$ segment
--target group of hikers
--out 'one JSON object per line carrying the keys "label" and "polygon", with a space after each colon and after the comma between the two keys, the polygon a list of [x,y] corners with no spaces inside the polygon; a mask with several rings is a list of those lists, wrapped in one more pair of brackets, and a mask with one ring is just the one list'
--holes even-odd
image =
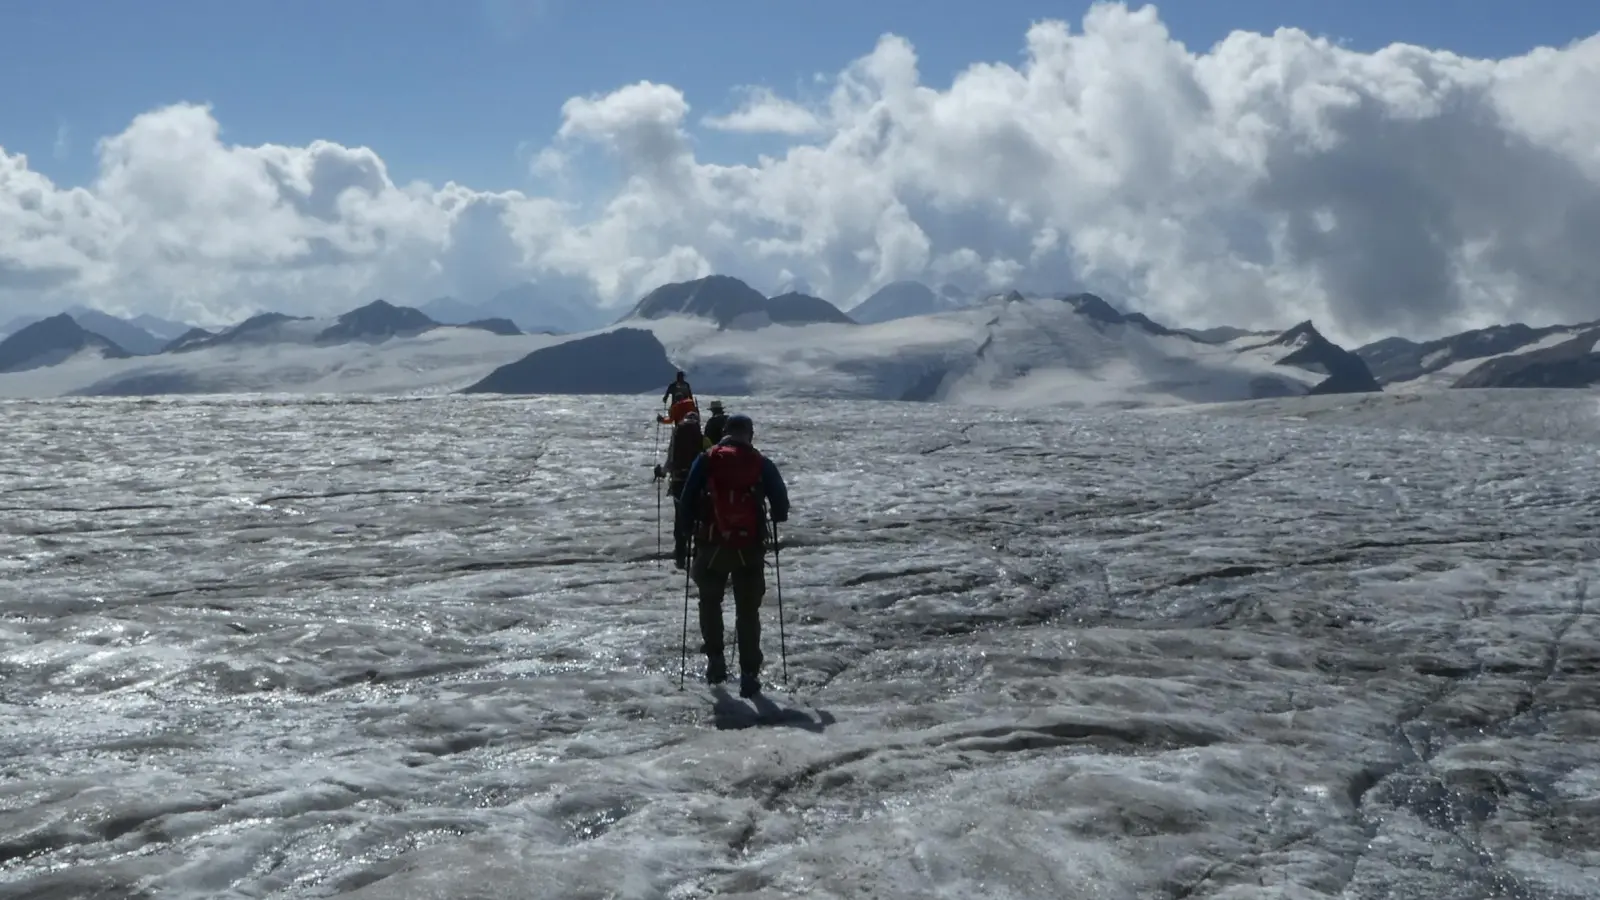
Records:
{"label": "group of hikers", "polygon": [[673,502],[673,555],[676,567],[683,570],[699,590],[699,623],[706,663],[705,679],[712,686],[725,682],[728,676],[724,646],[723,600],[730,585],[733,593],[741,696],[748,698],[761,693],[759,674],[763,664],[759,612],[766,590],[764,569],[769,539],[776,536],[767,523],[785,523],[790,508],[786,485],[776,466],[753,446],[754,422],[745,414],[728,415],[721,400],[710,402],[711,416],[701,425],[697,401],[683,371],[679,371],[661,399],[669,406],[657,423],[672,426],[664,464],[655,465],[656,480],[665,480]]}

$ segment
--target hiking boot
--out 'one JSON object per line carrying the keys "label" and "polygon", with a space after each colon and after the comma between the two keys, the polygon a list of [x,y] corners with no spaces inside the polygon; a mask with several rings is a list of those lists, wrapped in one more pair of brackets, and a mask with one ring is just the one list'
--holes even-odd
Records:
{"label": "hiking boot", "polygon": [[758,695],[761,691],[761,685],[758,676],[754,673],[742,673],[740,681],[740,696],[744,698],[750,698]]}
{"label": "hiking boot", "polygon": [[716,685],[725,682],[727,678],[727,669],[724,657],[720,656],[709,657],[705,676],[707,684]]}

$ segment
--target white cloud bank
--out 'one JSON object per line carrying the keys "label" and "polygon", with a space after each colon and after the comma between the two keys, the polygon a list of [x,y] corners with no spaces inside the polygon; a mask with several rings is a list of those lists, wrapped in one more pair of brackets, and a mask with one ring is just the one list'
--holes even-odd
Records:
{"label": "white cloud bank", "polygon": [[[377,150],[319,142],[306,147],[228,145],[210,108],[183,105],[151,110],[99,145],[99,176],[83,189],[61,189],[28,168],[26,158],[0,152],[0,315],[90,300],[113,312],[144,310],[213,322],[265,307],[304,313],[337,312],[378,295],[409,303],[449,294],[472,300],[529,277],[590,286],[604,303],[622,306],[662,281],[726,272],[766,289],[797,278],[846,308],[889,279],[948,280],[974,288],[1096,289],[1182,323],[1273,326],[1312,316],[1335,335],[1423,334],[1511,319],[1538,321],[1600,316],[1600,39],[1495,62],[1400,44],[1364,55],[1287,28],[1270,35],[1239,32],[1200,54],[1171,39],[1155,9],[1100,5],[1076,29],[1059,21],[1032,26],[1021,66],[977,62],[943,92],[921,85],[913,46],[889,35],[835,78],[826,97],[811,103],[743,87],[725,115],[703,115],[673,86],[643,82],[565,103],[560,130],[535,158],[542,173],[567,172],[563,159],[602,147],[620,164],[623,176],[601,208],[587,212],[553,199],[456,185],[395,184]],[[693,127],[774,133],[795,141],[783,156],[730,167],[699,162],[689,137]]]}

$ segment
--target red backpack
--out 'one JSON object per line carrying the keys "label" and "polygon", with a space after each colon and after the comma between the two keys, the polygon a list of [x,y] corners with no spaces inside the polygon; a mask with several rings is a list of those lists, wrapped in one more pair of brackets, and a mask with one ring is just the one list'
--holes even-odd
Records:
{"label": "red backpack", "polygon": [[723,549],[739,550],[760,546],[764,536],[765,513],[763,504],[762,465],[764,460],[758,450],[742,444],[719,444],[705,452],[705,463],[708,469],[707,488],[710,511],[710,541]]}

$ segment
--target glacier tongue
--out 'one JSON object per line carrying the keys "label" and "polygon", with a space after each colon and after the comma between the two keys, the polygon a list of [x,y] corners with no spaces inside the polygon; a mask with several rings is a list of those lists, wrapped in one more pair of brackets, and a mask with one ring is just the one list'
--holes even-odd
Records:
{"label": "glacier tongue", "polygon": [[[795,505],[781,561],[790,686],[782,685],[774,578],[763,610],[769,691],[759,708],[697,685],[678,691],[684,580],[656,561],[651,412],[635,400],[556,398],[89,400],[7,403],[0,568],[0,896],[13,897],[1296,897],[1592,897],[1600,894],[1595,603],[1594,401],[1581,394],[1464,392],[1436,397],[1321,398],[1151,413],[1095,414],[845,402],[738,402],[787,477]],[[1480,434],[1515,413],[1520,435]]]}

